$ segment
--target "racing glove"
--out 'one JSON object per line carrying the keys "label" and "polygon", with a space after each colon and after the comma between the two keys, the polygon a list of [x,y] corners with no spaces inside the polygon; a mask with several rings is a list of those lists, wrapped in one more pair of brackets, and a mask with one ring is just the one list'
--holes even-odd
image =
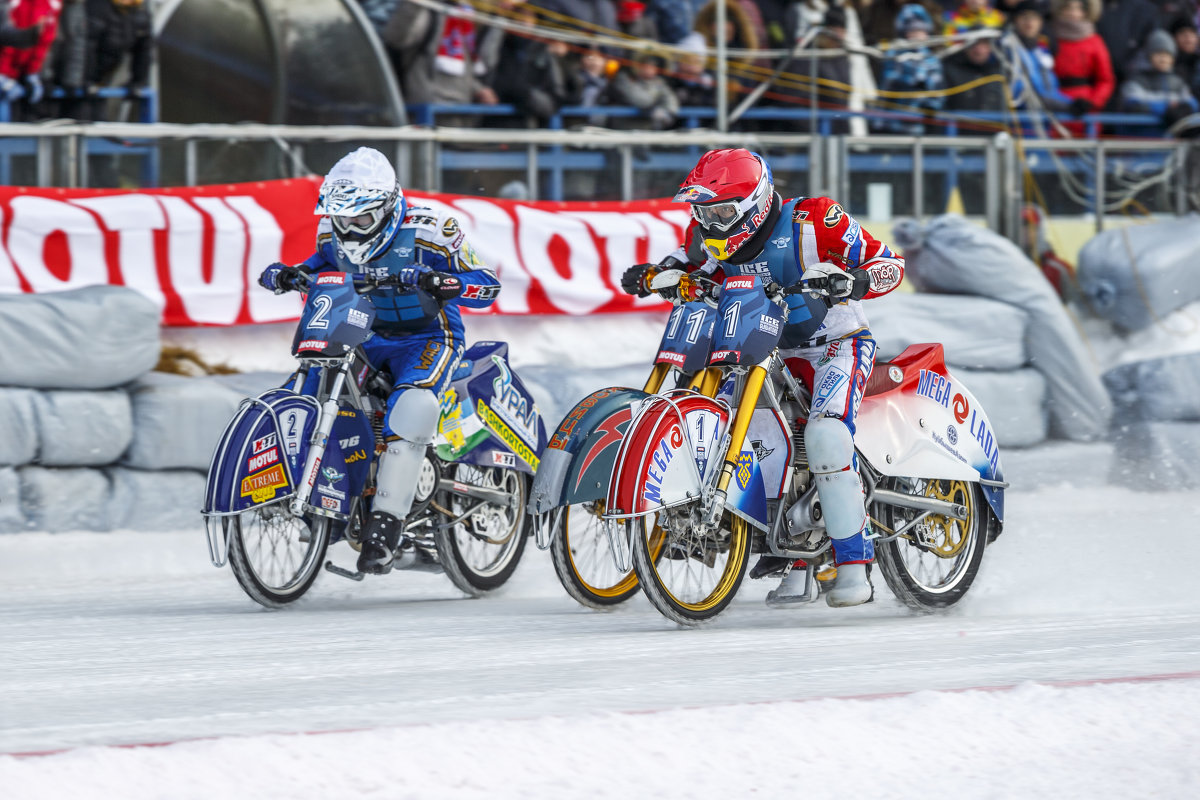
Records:
{"label": "racing glove", "polygon": [[801,277],[799,286],[802,291],[814,297],[827,297],[835,301],[850,297],[855,283],[854,277],[837,265],[826,262],[820,262],[805,270]]}
{"label": "racing glove", "polygon": [[276,294],[282,294],[288,291],[296,289],[296,279],[305,273],[296,267],[276,262],[264,269],[259,278],[260,285]]}
{"label": "racing glove", "polygon": [[430,270],[426,270],[419,276],[417,286],[440,301],[445,302],[459,297],[464,289],[461,279],[456,275],[448,273]]}
{"label": "racing glove", "polygon": [[659,270],[657,265],[647,263],[631,266],[624,272],[621,278],[621,288],[625,293],[639,297],[646,297],[650,295],[649,282]]}

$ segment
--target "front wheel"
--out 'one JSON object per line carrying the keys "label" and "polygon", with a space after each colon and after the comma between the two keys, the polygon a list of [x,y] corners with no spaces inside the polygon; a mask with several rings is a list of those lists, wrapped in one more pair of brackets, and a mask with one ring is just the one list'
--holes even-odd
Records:
{"label": "front wheel", "polygon": [[[881,571],[889,587],[899,600],[915,610],[934,611],[949,607],[961,600],[975,579],[982,561],[986,543],[988,506],[979,485],[968,481],[900,478],[886,478],[883,487],[899,492],[951,502],[966,507],[965,519],[960,520],[944,515],[930,514],[910,527],[898,537],[877,547],[876,557]],[[885,535],[899,530],[923,512],[880,503],[875,505],[873,517]]]}
{"label": "front wheel", "polygon": [[514,470],[457,463],[451,467],[454,480],[465,484],[500,490],[512,498],[507,505],[479,501],[472,498],[455,495],[448,509],[457,521],[448,527],[439,529],[435,536],[436,547],[442,567],[452,582],[463,592],[473,597],[495,589],[504,584],[514,572],[525,548],[528,518],[525,512],[529,482],[529,478],[523,473]]}
{"label": "front wheel", "polygon": [[683,519],[677,518],[659,528],[652,516],[634,519],[633,554],[634,569],[648,599],[664,616],[681,625],[694,626],[713,618],[726,608],[735,596],[745,573],[751,547],[750,525],[738,516],[729,516],[718,531],[710,534],[699,534]]}
{"label": "front wheel", "polygon": [[260,506],[223,519],[224,532],[228,538],[230,566],[241,587],[255,601],[268,608],[280,608],[300,598],[311,586],[320,570],[329,541],[330,520],[323,517],[299,518],[291,515],[287,500],[264,506]]}
{"label": "front wheel", "polygon": [[[634,596],[638,590],[638,579],[633,569],[622,571],[617,565],[612,550],[612,542],[600,515],[603,511],[603,504],[598,501],[571,505],[562,509],[552,534],[550,550],[554,567],[561,583],[570,596],[584,606],[599,610],[610,609]],[[651,545],[656,557],[662,553],[662,535]],[[624,537],[626,533],[622,531],[615,534]]]}

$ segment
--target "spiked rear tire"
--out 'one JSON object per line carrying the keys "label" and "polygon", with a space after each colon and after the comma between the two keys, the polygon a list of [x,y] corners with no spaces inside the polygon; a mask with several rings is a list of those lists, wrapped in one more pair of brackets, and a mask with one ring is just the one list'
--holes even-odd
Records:
{"label": "spiked rear tire", "polygon": [[[904,535],[877,547],[876,560],[886,582],[897,598],[914,610],[930,612],[948,608],[962,599],[976,578],[983,558],[988,532],[988,505],[978,484],[956,480],[929,480],[890,477],[885,479],[884,487],[892,490],[945,500],[965,505],[967,519],[959,520],[941,515],[930,515]],[[878,503],[873,506],[873,518],[883,524],[883,533],[897,530],[921,512]]]}

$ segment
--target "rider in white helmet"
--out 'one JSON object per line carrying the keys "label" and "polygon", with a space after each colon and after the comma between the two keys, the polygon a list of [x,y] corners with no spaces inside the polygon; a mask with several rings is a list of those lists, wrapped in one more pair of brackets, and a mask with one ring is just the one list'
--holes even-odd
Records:
{"label": "rider in white helmet", "polygon": [[[362,540],[358,570],[382,575],[391,569],[415,495],[417,479],[426,448],[432,443],[439,419],[440,395],[448,386],[464,348],[464,333],[459,306],[482,308],[490,305],[499,294],[499,280],[479,259],[454,216],[423,207],[409,207],[388,159],[375,149],[362,147],[346,155],[332,168],[322,184],[315,213],[322,216],[318,228],[316,253],[297,267],[274,263],[263,272],[259,283],[277,293],[293,288],[296,275],[327,270],[368,273],[378,277],[398,277],[402,287],[382,286],[371,293],[377,312],[373,336],[363,347],[372,365],[390,372],[394,388],[388,400],[384,429],[387,446],[377,469],[377,489]],[[418,288],[438,301],[436,310],[422,303]]]}

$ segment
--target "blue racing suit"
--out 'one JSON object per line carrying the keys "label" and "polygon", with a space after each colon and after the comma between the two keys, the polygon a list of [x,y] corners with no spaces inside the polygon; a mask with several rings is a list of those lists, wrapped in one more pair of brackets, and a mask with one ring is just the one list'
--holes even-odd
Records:
{"label": "blue racing suit", "polygon": [[500,285],[496,274],[485,266],[467,241],[456,217],[424,207],[410,207],[390,244],[381,254],[364,265],[355,265],[341,255],[328,218],[322,218],[318,228],[316,252],[300,266],[310,273],[325,271],[364,272],[379,278],[398,274],[403,268],[415,266],[457,275],[464,286],[461,295],[444,303],[439,312],[430,316],[422,308],[416,290],[386,286],[369,293],[377,309],[373,336],[363,347],[372,366],[390,371],[394,388],[389,398],[384,433],[389,441],[400,437],[393,428],[392,411],[401,393],[410,388],[431,390],[439,399],[448,385],[464,349],[464,330],[459,307],[486,308],[498,297]]}

